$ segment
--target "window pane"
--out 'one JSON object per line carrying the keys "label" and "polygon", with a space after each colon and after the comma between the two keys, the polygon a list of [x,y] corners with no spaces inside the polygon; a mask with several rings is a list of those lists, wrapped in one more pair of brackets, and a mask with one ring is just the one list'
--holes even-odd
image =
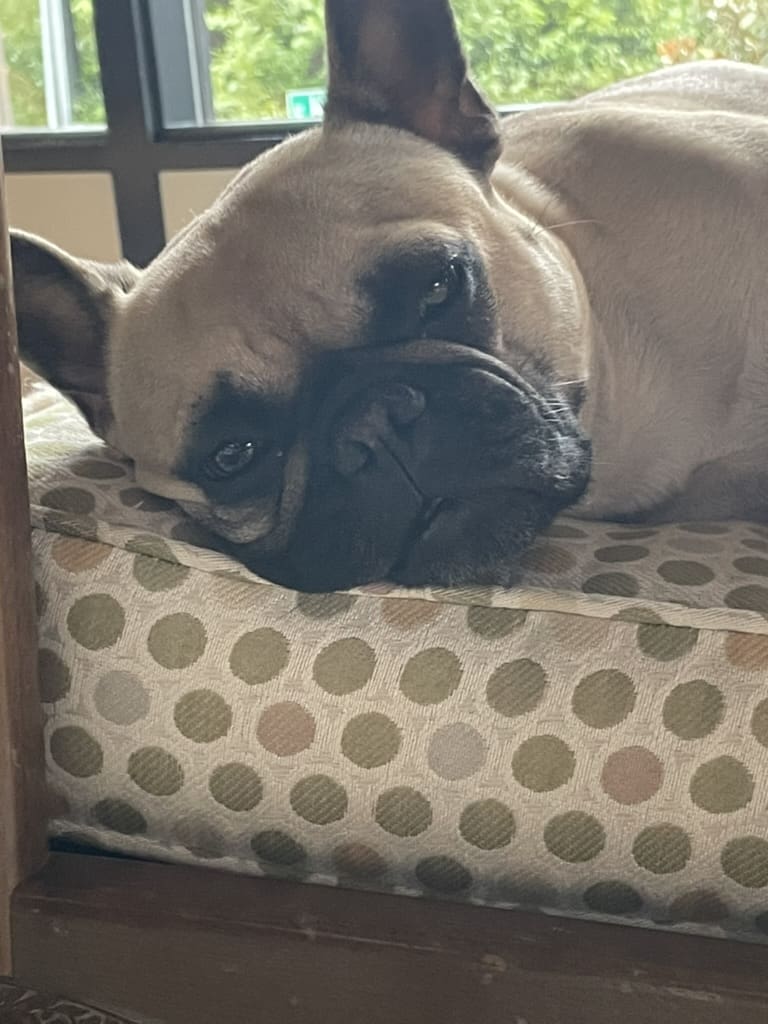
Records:
{"label": "window pane", "polygon": [[[768,0],[612,0],[453,0],[463,39],[477,80],[492,100],[503,105],[569,98],[612,81],[680,61],[716,57],[768,63]],[[322,0],[203,0],[214,119],[219,121],[303,118],[317,114],[318,92],[325,82]]]}
{"label": "window pane", "polygon": [[26,129],[59,129],[104,124],[105,118],[93,24],[92,0],[0,0],[0,127]]}

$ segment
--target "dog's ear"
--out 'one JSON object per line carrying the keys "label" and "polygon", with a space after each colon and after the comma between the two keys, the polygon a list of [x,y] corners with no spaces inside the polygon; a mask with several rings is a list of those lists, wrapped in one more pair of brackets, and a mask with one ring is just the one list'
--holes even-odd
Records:
{"label": "dog's ear", "polygon": [[499,119],[468,77],[467,65],[458,36],[449,0],[326,0],[326,23],[330,72],[325,124],[332,126],[355,120],[388,125],[413,132],[455,153],[474,170],[489,174],[500,152]]}
{"label": "dog's ear", "polygon": [[47,241],[17,230],[11,230],[11,248],[20,356],[28,366],[74,402],[85,416],[94,432],[104,438],[112,419],[106,381],[107,338],[118,295],[128,292],[140,274],[130,263],[105,264],[75,258]]}

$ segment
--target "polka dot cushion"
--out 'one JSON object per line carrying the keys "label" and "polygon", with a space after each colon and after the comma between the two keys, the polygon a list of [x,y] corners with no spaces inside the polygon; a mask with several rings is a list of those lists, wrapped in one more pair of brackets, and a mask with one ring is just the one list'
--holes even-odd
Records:
{"label": "polka dot cushion", "polygon": [[466,900],[761,940],[768,927],[768,528],[750,524],[682,524],[651,530],[561,520],[527,555],[519,588],[403,591],[382,585],[333,595],[300,595],[266,584],[223,555],[169,503],[139,491],[119,457],[98,445],[70,406],[39,385],[25,399],[40,626],[40,686],[46,714],[52,834],[126,853],[322,883]]}

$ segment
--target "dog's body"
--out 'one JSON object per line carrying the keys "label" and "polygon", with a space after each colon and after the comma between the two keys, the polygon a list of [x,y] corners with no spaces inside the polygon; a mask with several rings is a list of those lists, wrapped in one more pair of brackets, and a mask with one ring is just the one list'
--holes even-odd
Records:
{"label": "dog's body", "polygon": [[134,460],[139,482],[174,499],[227,540],[245,562],[281,583],[322,590],[389,576],[405,583],[510,582],[520,549],[564,506],[584,516],[622,519],[762,517],[768,506],[768,71],[731,64],[689,65],[620,84],[578,101],[516,115],[501,126],[467,78],[446,0],[327,0],[331,73],[326,125],[277,148],[244,170],[214,206],[181,234],[146,272],[84,264],[23,235],[15,240],[22,351],[27,359],[77,402],[103,437]]}

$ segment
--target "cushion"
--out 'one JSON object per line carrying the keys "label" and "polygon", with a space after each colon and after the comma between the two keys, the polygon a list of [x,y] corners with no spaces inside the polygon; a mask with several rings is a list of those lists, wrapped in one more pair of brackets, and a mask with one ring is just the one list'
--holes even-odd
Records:
{"label": "cushion", "polygon": [[25,397],[36,583],[40,617],[40,687],[45,710],[51,836],[125,854],[322,883],[483,903],[760,940],[768,928],[768,528],[748,523],[679,524],[645,529],[561,519],[525,557],[522,582],[516,589],[402,590],[383,584],[330,595],[300,595],[264,582],[221,553],[171,503],[138,490],[129,465],[94,439],[72,406],[38,384]]}

